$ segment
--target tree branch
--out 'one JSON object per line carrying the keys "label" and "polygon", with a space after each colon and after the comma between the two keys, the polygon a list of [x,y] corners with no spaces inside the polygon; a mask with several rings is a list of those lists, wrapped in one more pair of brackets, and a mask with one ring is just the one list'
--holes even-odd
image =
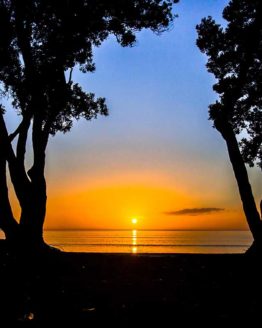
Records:
{"label": "tree branch", "polygon": [[21,128],[22,122],[21,122],[17,128],[13,133],[9,134],[9,136],[8,137],[10,142],[12,142],[16,137],[19,133]]}
{"label": "tree branch", "polygon": [[27,192],[26,191],[30,185],[30,181],[27,176],[24,168],[19,165],[10,141],[7,130],[2,113],[0,113],[0,141],[1,139],[0,147],[0,151],[3,155],[9,165],[10,176],[19,202],[23,206]]}
{"label": "tree branch", "polygon": [[25,118],[24,116],[22,120],[16,129],[13,133],[9,134],[9,141],[12,142],[17,136],[19,134],[25,123],[24,120],[25,122]]}
{"label": "tree branch", "polygon": [[34,183],[44,178],[45,156],[45,151],[47,143],[45,143],[45,135],[42,129],[42,120],[38,115],[33,117],[32,138],[33,147],[34,161],[32,166],[28,172],[28,174],[32,182]]}
{"label": "tree branch", "polygon": [[1,144],[0,142],[1,147],[0,150],[2,154],[4,154],[5,157],[7,161],[11,161],[12,162],[16,161],[16,157],[14,152],[10,141],[9,138],[7,130],[3,116],[3,115],[0,111],[0,136]]}
{"label": "tree branch", "polygon": [[18,0],[14,0],[15,18],[15,25],[17,36],[18,45],[21,51],[25,65],[25,70],[27,78],[32,83],[31,79],[33,76],[32,71],[34,67],[33,63],[34,64],[31,52],[30,41],[30,34],[28,26],[24,26],[23,21],[24,17],[23,16],[23,9],[24,11],[23,4]]}
{"label": "tree branch", "polygon": [[67,83],[69,86],[71,84],[72,80],[72,78],[73,68],[70,69],[69,79]]}
{"label": "tree branch", "polygon": [[73,68],[70,69],[70,74],[68,82],[66,82],[66,78],[64,70],[62,66],[57,63],[56,65],[57,69],[56,83],[54,88],[56,89],[56,93],[55,97],[51,101],[52,111],[50,111],[49,116],[46,122],[43,130],[45,135],[46,143],[48,142],[49,133],[53,123],[54,123],[59,113],[62,112],[65,107],[66,103],[68,99],[67,86],[71,83],[72,77]]}
{"label": "tree branch", "polygon": [[17,145],[17,151],[16,155],[17,155],[18,164],[23,167],[24,167],[24,162],[26,150],[26,143],[31,120],[31,116],[27,115],[24,115],[23,119],[20,125],[20,129],[19,134]]}

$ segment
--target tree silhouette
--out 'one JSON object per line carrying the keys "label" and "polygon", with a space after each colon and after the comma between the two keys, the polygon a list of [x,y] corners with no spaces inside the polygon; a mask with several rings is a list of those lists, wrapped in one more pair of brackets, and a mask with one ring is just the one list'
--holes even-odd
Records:
{"label": "tree silhouette", "polygon": [[256,206],[249,181],[245,163],[251,166],[256,164],[262,169],[262,91],[261,87],[262,77],[262,4],[260,0],[231,0],[223,12],[223,17],[228,23],[224,29],[210,17],[202,19],[201,24],[197,26],[198,37],[197,44],[201,51],[205,53],[208,57],[207,67],[209,72],[213,73],[216,79],[213,89],[219,94],[219,100],[209,106],[210,119],[213,120],[215,128],[220,132],[226,143],[230,159],[237,182],[246,218],[254,239],[251,249],[262,251],[262,222]]}
{"label": "tree silhouette", "polygon": [[[100,115],[107,115],[108,111],[104,98],[96,99],[94,94],[85,92],[78,84],[73,82],[72,73],[73,68],[78,67],[83,73],[95,71],[92,55],[93,46],[99,47],[109,35],[114,35],[121,46],[132,46],[136,40],[135,32],[146,28],[158,33],[164,31],[173,20],[172,5],[179,0],[124,0],[69,0],[65,1],[51,0],[0,0],[0,83],[2,97],[8,95],[12,100],[12,106],[21,117],[21,122],[15,131],[9,134],[4,119],[5,108],[2,103],[0,110],[0,226],[9,241],[18,245],[44,247],[43,230],[46,208],[45,154],[49,136],[59,132],[67,132],[71,129],[74,119],[84,118],[90,120]],[[6,173],[7,162],[11,179],[21,210],[20,220],[15,219],[9,202]],[[32,138],[33,166],[26,172],[25,159],[28,138]]]}

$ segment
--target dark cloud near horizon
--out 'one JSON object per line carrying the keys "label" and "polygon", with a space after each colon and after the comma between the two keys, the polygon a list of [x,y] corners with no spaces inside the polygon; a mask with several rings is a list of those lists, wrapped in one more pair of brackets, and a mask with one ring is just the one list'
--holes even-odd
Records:
{"label": "dark cloud near horizon", "polygon": [[206,207],[208,208],[187,208],[175,211],[170,211],[164,212],[165,214],[170,215],[190,215],[197,215],[206,214],[223,211],[226,209],[222,208],[210,208]]}

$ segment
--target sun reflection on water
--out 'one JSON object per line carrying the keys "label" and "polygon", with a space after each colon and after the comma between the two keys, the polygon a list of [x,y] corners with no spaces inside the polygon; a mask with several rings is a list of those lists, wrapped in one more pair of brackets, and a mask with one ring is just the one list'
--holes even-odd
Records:
{"label": "sun reflection on water", "polygon": [[138,231],[134,230],[132,232],[132,244],[135,245],[137,244],[137,232]]}
{"label": "sun reflection on water", "polygon": [[132,252],[133,254],[137,253],[137,246],[136,248],[137,244],[137,230],[132,230],[132,243],[133,247],[132,248]]}
{"label": "sun reflection on water", "polygon": [[137,253],[137,247],[132,247],[132,252],[133,254]]}

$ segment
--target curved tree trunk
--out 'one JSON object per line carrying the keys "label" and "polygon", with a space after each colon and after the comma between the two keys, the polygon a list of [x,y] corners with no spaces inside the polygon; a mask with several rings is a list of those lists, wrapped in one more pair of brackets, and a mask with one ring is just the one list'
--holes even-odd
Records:
{"label": "curved tree trunk", "polygon": [[5,235],[7,240],[11,241],[17,238],[18,232],[18,224],[14,218],[11,207],[8,194],[7,180],[6,175],[7,153],[8,153],[7,140],[8,137],[3,118],[2,114],[1,112],[0,119],[0,227],[3,231]]}
{"label": "curved tree trunk", "polygon": [[252,190],[251,186],[249,182],[248,175],[238,144],[235,134],[232,127],[230,123],[224,120],[218,120],[218,118],[215,122],[216,129],[220,132],[224,139],[226,143],[230,159],[238,186],[239,192],[241,199],[244,211],[249,227],[254,239],[254,244],[250,247],[255,250],[256,249],[262,250],[262,222],[260,218],[260,215],[257,209]]}
{"label": "curved tree trunk", "polygon": [[18,224],[14,218],[10,204],[8,195],[8,191],[6,177],[6,160],[2,157],[4,156],[0,155],[0,227],[3,231],[8,241],[12,242],[17,239],[18,233]]}
{"label": "curved tree trunk", "polygon": [[[7,239],[20,249],[26,248],[29,250],[44,246],[43,233],[43,227],[46,211],[46,184],[44,175],[45,157],[45,150],[48,138],[47,134],[42,140],[39,135],[35,133],[34,140],[34,164],[31,170],[26,174],[24,163],[25,146],[27,133],[30,121],[24,119],[21,124],[17,147],[17,156],[14,154],[9,136],[2,115],[0,115],[0,227],[4,232]],[[6,176],[6,165],[7,161],[9,165],[9,170],[14,189],[21,208],[21,215],[19,225],[14,218],[9,200]]]}
{"label": "curved tree trunk", "polygon": [[45,165],[45,151],[48,140],[48,134],[43,133],[42,128],[42,121],[41,117],[34,117],[33,122],[32,138],[34,155],[34,163],[32,167],[27,173],[30,179],[30,188],[29,197],[23,207],[20,220],[20,224],[23,237],[25,240],[25,244],[28,240],[28,246],[34,245],[42,247],[45,243],[43,237],[43,228],[46,212],[47,195],[46,192],[46,182],[44,173]]}

